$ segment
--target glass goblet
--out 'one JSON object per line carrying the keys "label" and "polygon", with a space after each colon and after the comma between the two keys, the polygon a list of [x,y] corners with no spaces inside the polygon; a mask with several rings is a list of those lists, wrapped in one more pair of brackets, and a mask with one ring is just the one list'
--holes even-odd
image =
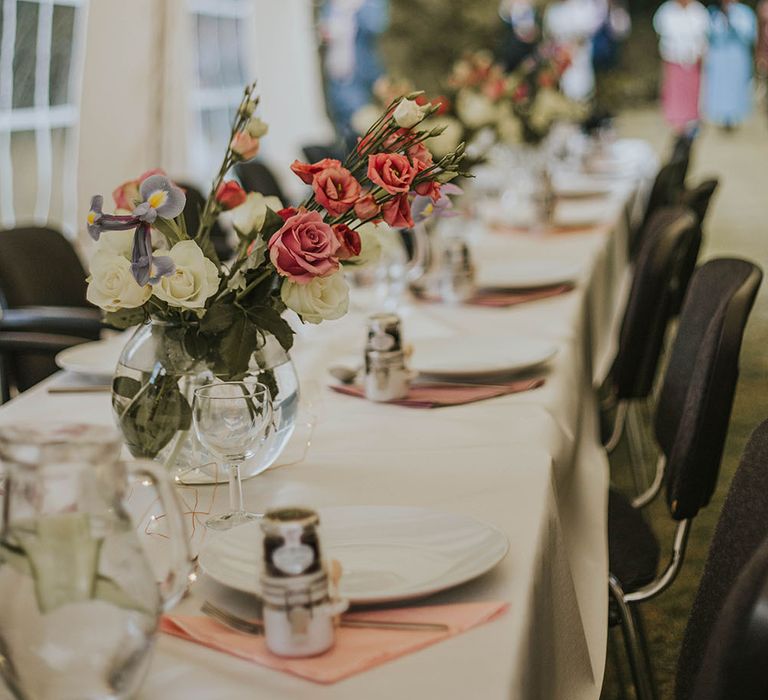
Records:
{"label": "glass goblet", "polygon": [[272,406],[270,393],[266,385],[256,382],[234,381],[208,384],[195,390],[193,405],[193,421],[196,434],[201,443],[219,459],[228,473],[229,480],[230,512],[207,519],[206,526],[213,529],[224,530],[260,518],[260,514],[248,512],[245,508],[239,467],[243,462],[256,456],[264,446],[272,426]]}

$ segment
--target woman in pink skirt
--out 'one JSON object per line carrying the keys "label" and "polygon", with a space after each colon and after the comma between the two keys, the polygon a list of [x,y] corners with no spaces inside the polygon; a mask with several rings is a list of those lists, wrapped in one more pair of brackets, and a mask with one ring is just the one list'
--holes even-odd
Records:
{"label": "woman in pink skirt", "polygon": [[653,18],[654,29],[659,36],[660,53],[663,63],[662,90],[661,96],[664,115],[667,121],[678,134],[695,128],[700,116],[699,108],[702,60],[706,52],[709,27],[709,15],[704,6],[696,0],[668,0],[659,7]]}

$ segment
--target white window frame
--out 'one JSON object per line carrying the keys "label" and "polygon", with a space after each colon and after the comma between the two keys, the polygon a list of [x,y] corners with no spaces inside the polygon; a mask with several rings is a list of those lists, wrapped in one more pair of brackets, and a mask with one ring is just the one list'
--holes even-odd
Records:
{"label": "white window frame", "polygon": [[[191,143],[200,143],[204,141],[202,112],[217,109],[236,109],[242,98],[244,85],[204,88],[200,86],[199,81],[197,48],[193,45],[192,78],[192,88],[189,98],[189,108],[192,114],[191,127]],[[252,19],[254,8],[254,0],[187,0],[187,11],[190,18],[195,20],[197,15],[205,15],[218,18],[232,18],[246,23]],[[213,174],[209,163],[203,162],[203,156],[198,152],[189,152],[191,168],[194,176],[200,183],[208,183]],[[248,71],[248,53],[244,46],[240,46],[241,58]],[[196,23],[193,28],[196,32]]]}
{"label": "white window frame", "polygon": [[[88,0],[24,0],[39,5],[37,33],[34,96],[34,107],[13,109],[13,65],[15,49],[17,0],[1,0],[3,8],[3,25],[0,37],[0,174],[0,226],[7,228],[15,226],[13,163],[11,149],[13,132],[30,131],[35,132],[35,146],[37,166],[37,186],[33,219],[36,224],[45,225],[49,220],[53,186],[53,159],[52,130],[65,128],[64,155],[61,184],[63,208],[61,226],[65,234],[74,238],[77,230],[77,169],[79,108],[82,80]],[[54,5],[76,7],[73,31],[66,104],[50,106],[49,86]]]}

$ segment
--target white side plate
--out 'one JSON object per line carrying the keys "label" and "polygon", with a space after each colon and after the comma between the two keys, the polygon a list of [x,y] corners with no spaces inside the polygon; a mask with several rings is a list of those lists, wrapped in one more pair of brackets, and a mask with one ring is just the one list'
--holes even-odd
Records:
{"label": "white side plate", "polygon": [[123,334],[108,339],[86,343],[68,348],[58,353],[55,358],[56,364],[62,369],[79,374],[103,377],[113,377],[119,358],[127,339]]}
{"label": "white side plate", "polygon": [[[342,568],[340,595],[357,604],[381,603],[423,597],[464,583],[489,571],[506,555],[509,547],[507,537],[493,526],[467,516],[421,508],[380,506],[351,506],[320,509],[321,543],[327,559],[338,559]],[[259,523],[250,523],[209,538],[200,553],[199,562],[205,573],[218,582],[235,589],[258,595],[261,565],[262,537]]]}

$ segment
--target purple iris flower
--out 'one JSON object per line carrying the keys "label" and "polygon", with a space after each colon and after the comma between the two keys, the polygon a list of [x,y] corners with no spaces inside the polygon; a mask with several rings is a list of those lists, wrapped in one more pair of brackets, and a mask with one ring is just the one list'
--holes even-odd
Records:
{"label": "purple iris flower", "polygon": [[411,210],[414,221],[421,222],[432,216],[439,218],[446,218],[458,215],[458,212],[453,211],[453,203],[449,195],[460,195],[464,191],[459,187],[451,183],[446,183],[441,186],[440,191],[440,198],[435,202],[428,196],[417,195],[414,199]]}
{"label": "purple iris flower", "polygon": [[151,240],[151,228],[149,224],[143,221],[138,224],[135,232],[133,246],[131,268],[132,274],[139,285],[155,284],[163,277],[172,274],[175,270],[175,264],[169,256],[153,256]]}
{"label": "purple iris flower", "polygon": [[108,231],[127,230],[138,225],[140,219],[135,216],[114,215],[104,214],[102,210],[103,206],[103,198],[100,194],[92,197],[90,209],[87,216],[87,230],[93,240],[98,240],[102,231]]}
{"label": "purple iris flower", "polygon": [[149,177],[142,181],[139,190],[142,201],[133,211],[133,216],[138,218],[147,223],[151,224],[159,217],[166,219],[172,219],[182,213],[186,200],[185,193],[165,176],[158,174]]}

